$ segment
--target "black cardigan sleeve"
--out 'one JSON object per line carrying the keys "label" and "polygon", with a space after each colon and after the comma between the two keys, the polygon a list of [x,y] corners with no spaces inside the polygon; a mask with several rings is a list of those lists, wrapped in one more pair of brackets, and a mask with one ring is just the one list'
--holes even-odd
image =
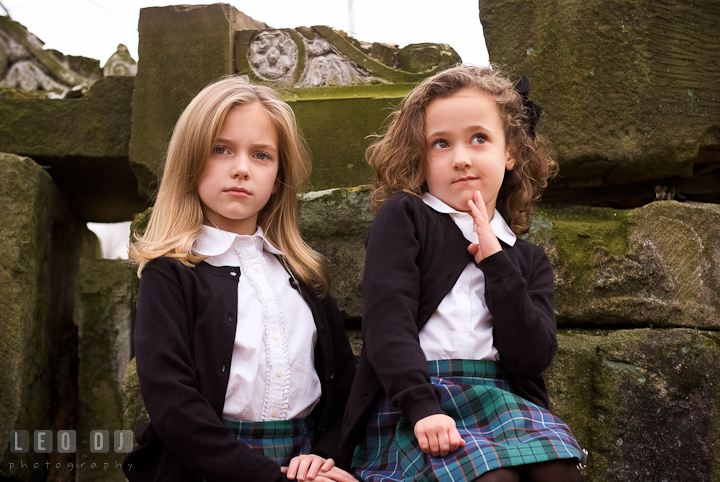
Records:
{"label": "black cardigan sleeve", "polygon": [[[528,380],[538,377],[550,364],[557,350],[556,327],[554,308],[554,279],[551,263],[541,248],[519,239],[513,248],[509,247],[482,260],[479,264],[485,275],[485,297],[488,308],[493,318],[493,343],[500,355],[499,363],[512,380]],[[513,259],[509,257],[508,251],[513,251]]]}
{"label": "black cardigan sleeve", "polygon": [[414,203],[405,196],[393,196],[383,204],[372,225],[366,241],[366,257],[363,286],[364,312],[362,330],[366,355],[392,404],[400,409],[410,420],[413,425],[421,419],[431,415],[444,413],[441,407],[439,390],[431,383],[425,356],[419,344],[417,320],[420,300],[420,268],[418,264],[422,249],[423,219],[417,215]]}
{"label": "black cardigan sleeve", "polygon": [[[191,308],[188,302],[192,295],[182,281],[178,271],[185,268],[173,260],[161,260],[161,266],[176,265],[171,269],[155,269],[151,264],[143,272],[139,296],[135,334],[136,357],[141,393],[151,419],[151,430],[157,434],[176,460],[197,476],[215,482],[233,482],[262,480],[266,482],[287,480],[277,464],[237,440],[230,428],[223,425],[218,415],[208,401],[200,392],[191,351],[192,341]],[[171,480],[171,474],[157,473],[137,480]],[[143,435],[139,433],[139,442],[143,442]],[[151,438],[155,434],[144,434]]]}

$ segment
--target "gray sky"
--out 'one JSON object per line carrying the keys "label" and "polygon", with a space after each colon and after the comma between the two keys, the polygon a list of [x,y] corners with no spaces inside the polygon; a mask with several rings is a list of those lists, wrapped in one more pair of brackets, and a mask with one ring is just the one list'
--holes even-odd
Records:
{"label": "gray sky", "polygon": [[[488,58],[478,14],[478,0],[242,0],[224,2],[231,4],[244,13],[275,28],[323,25],[350,32],[351,7],[355,38],[365,41],[393,43],[402,46],[412,43],[428,42],[447,43],[455,49],[466,63],[486,66]],[[138,60],[137,49],[138,36],[137,29],[140,8],[180,4],[207,4],[212,2],[179,1],[109,0],[2,0],[2,4],[8,9],[12,18],[21,23],[45,43],[45,48],[55,49],[67,55],[78,55],[98,59],[102,66],[115,51],[119,43],[125,43],[134,59]]]}

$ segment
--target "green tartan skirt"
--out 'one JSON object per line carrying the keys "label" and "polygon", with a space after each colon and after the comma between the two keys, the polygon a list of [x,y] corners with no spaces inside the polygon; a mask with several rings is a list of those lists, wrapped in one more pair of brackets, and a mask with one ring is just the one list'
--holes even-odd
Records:
{"label": "green tartan skirt", "polygon": [[356,476],[365,481],[377,482],[444,481],[471,481],[490,470],[536,463],[559,459],[574,459],[581,464],[585,462],[586,454],[580,447],[566,424],[546,410],[510,392],[510,385],[496,362],[481,360],[439,360],[428,362],[432,383],[440,389],[442,406],[445,413],[454,419],[465,446],[443,457],[435,457],[422,451],[419,447],[409,420],[398,410],[391,407],[388,399],[383,399],[371,415],[366,438],[355,450],[353,466]]}
{"label": "green tartan skirt", "polygon": [[312,433],[308,417],[295,419],[272,421],[260,421],[256,422],[248,421],[223,420],[224,423],[232,428],[237,438],[253,449],[282,466],[287,466],[290,460],[297,455],[310,453],[310,442]]}

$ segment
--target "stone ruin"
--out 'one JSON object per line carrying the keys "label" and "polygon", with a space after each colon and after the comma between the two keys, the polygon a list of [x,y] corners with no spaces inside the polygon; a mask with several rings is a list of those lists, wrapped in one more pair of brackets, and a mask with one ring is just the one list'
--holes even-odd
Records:
{"label": "stone ruin", "polygon": [[[384,119],[418,80],[460,60],[447,45],[421,44],[405,47],[363,42],[327,27],[273,29],[223,4],[142,9],[140,19],[140,61],[135,68],[119,48],[120,67],[108,61],[103,72],[90,61],[40,49],[42,44],[22,27],[0,16],[0,141],[0,192],[4,208],[0,213],[0,291],[6,301],[0,338],[0,479],[17,481],[54,480],[125,480],[119,469],[67,471],[67,463],[114,464],[123,455],[89,453],[88,431],[131,429],[146,418],[133,364],[131,338],[136,277],[125,261],[99,259],[98,241],[84,223],[134,220],[133,230],[143,230],[171,129],[183,108],[205,84],[224,74],[242,73],[274,87],[293,108],[314,156],[313,175],[302,196],[301,224],[305,238],[330,260],[333,288],[357,354],[361,348],[363,238],[373,218],[368,199],[372,172],[363,159],[369,135],[381,131]],[[545,108],[539,130],[553,141],[562,173],[550,185],[526,238],[544,247],[555,269],[559,351],[546,376],[553,411],[567,422],[590,455],[584,474],[588,482],[689,480],[720,481],[720,116],[720,6],[654,1],[607,6],[598,0],[577,3],[508,1],[498,5],[480,1],[480,15],[491,60],[533,79],[532,98]],[[77,429],[78,454],[19,454],[8,451],[10,430]],[[19,70],[39,73],[35,85],[16,83]],[[19,471],[21,458],[30,468]]]}

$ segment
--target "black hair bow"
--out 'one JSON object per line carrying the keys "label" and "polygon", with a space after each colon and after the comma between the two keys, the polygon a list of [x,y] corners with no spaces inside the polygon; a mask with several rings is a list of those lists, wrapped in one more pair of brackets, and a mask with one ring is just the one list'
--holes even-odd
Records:
{"label": "black hair bow", "polygon": [[514,88],[521,96],[525,110],[529,120],[529,131],[530,137],[534,140],[536,136],[535,129],[543,108],[529,100],[528,97],[531,87],[531,82],[525,73],[522,77],[517,83]]}

